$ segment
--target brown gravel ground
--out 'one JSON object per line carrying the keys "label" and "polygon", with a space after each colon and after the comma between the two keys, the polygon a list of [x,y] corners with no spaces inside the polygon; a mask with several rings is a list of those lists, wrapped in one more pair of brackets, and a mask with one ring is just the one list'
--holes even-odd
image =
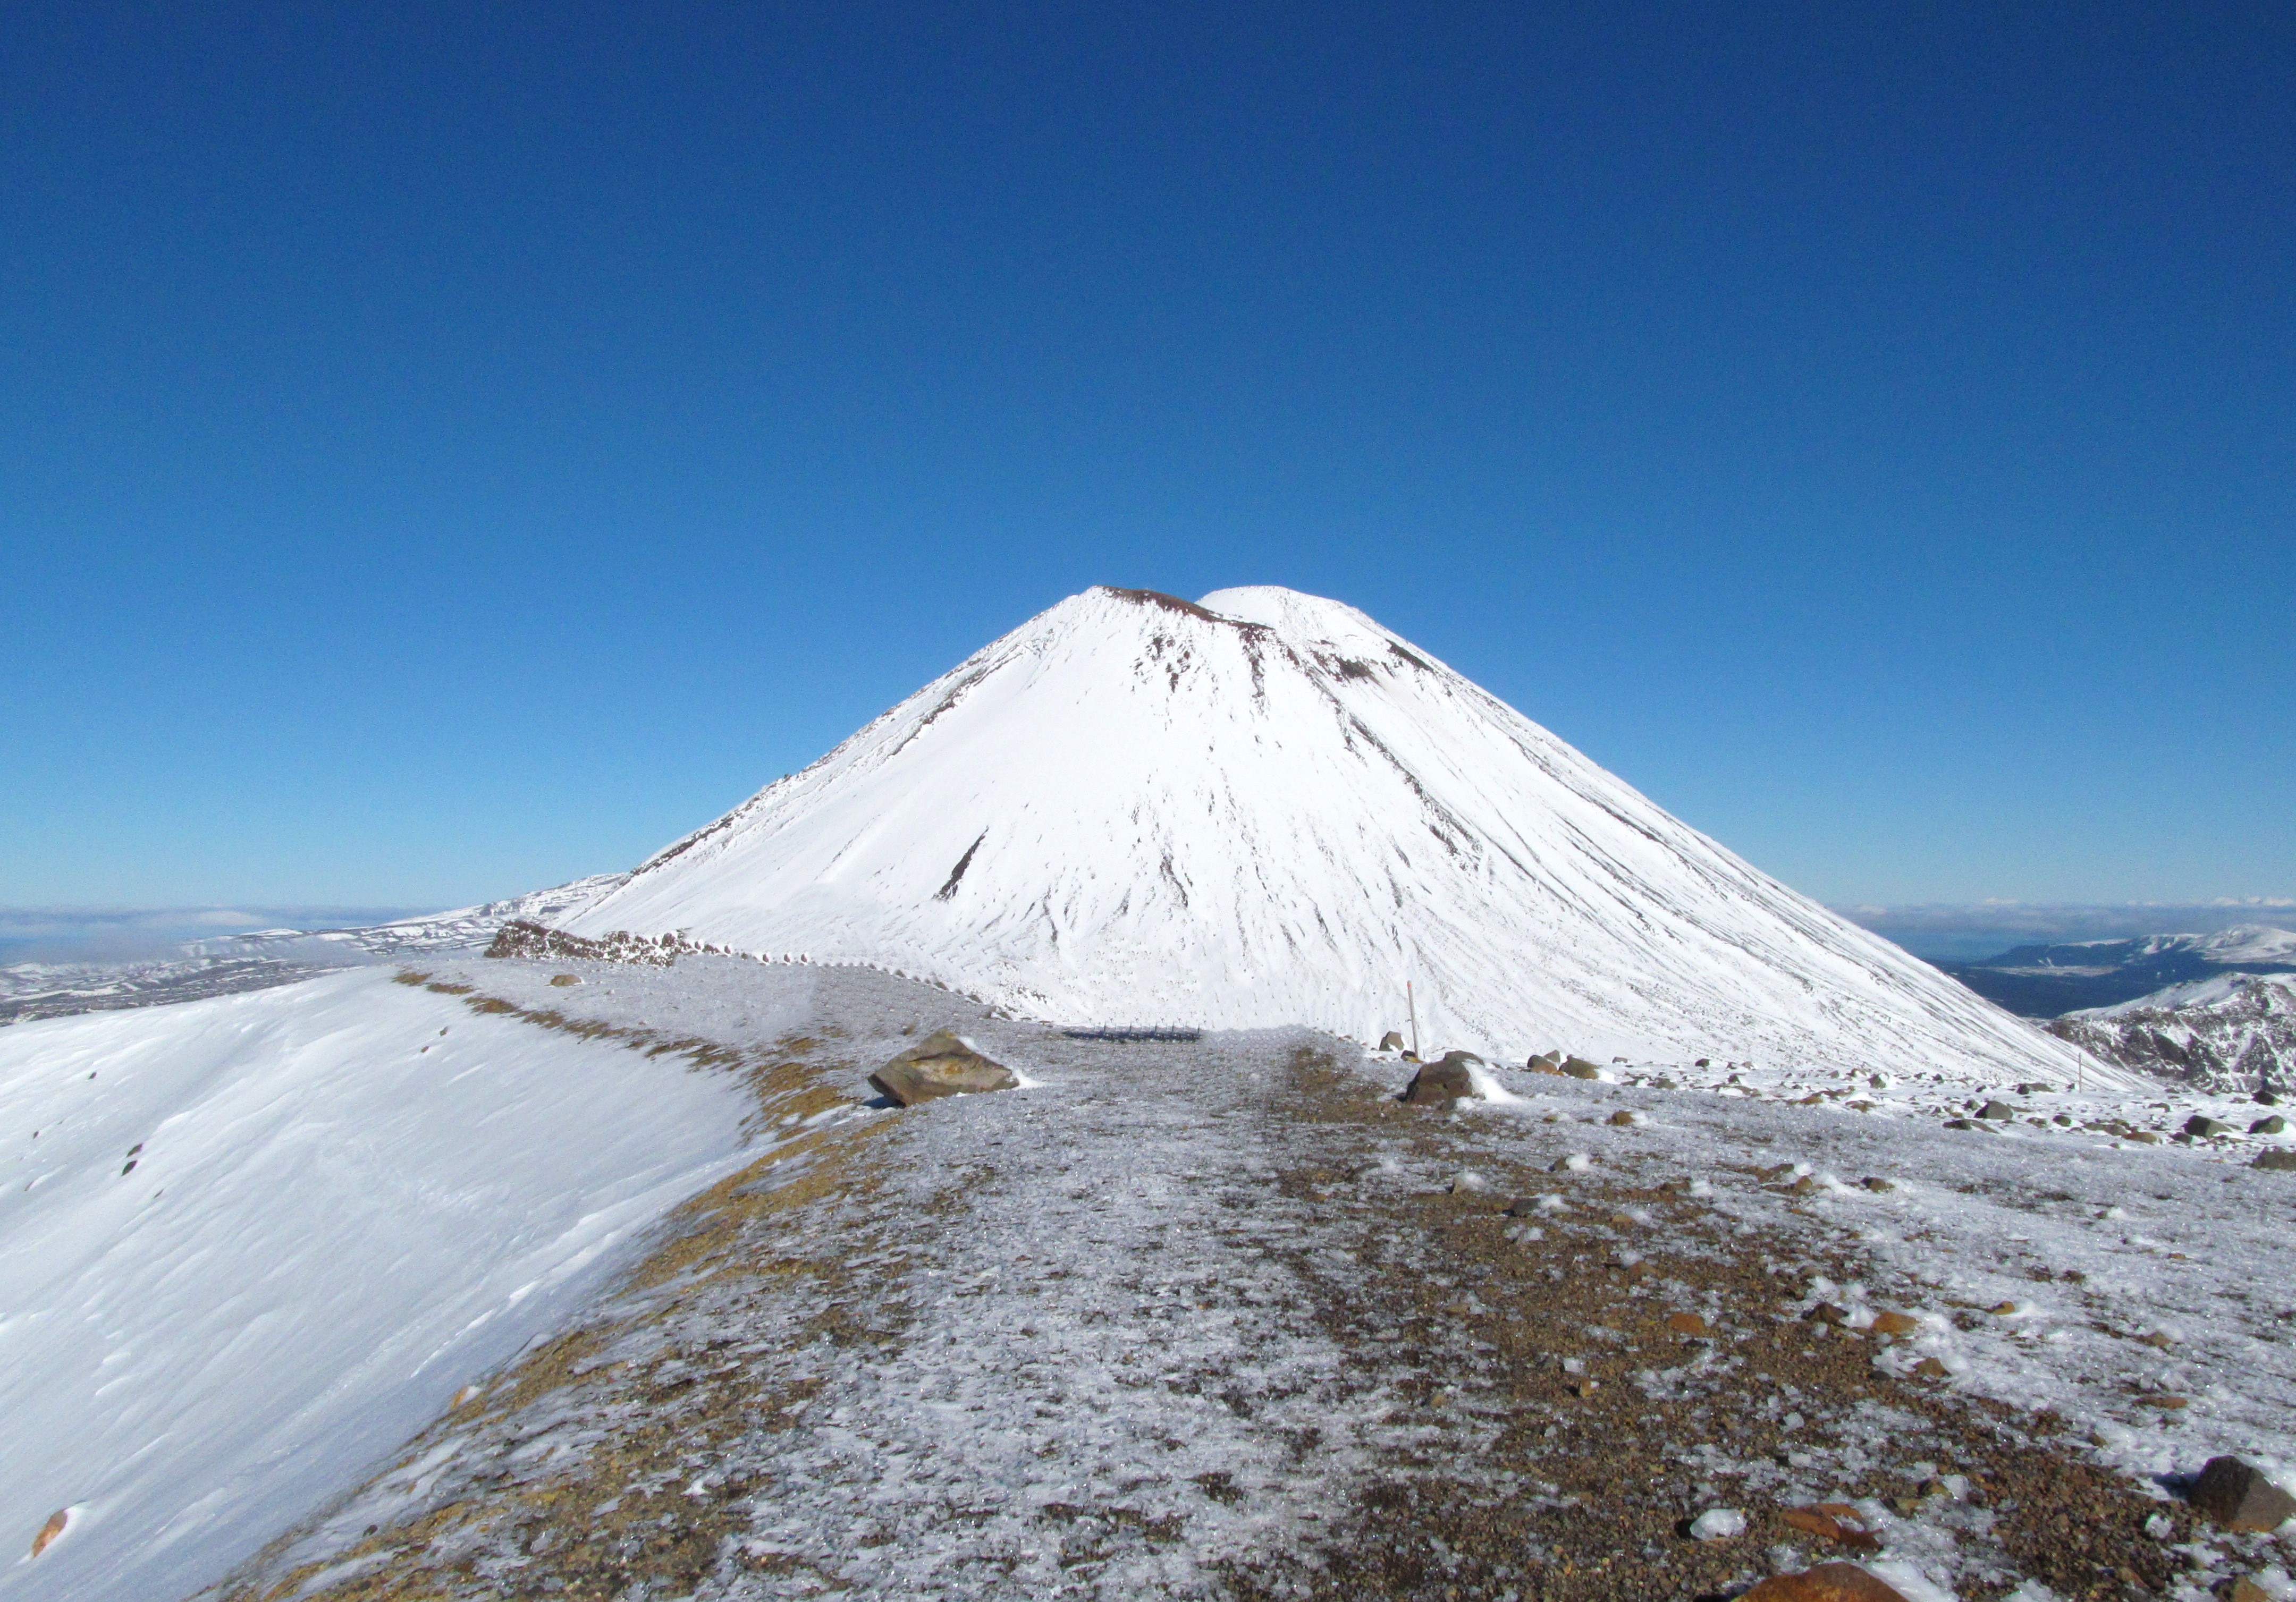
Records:
{"label": "brown gravel ground", "polygon": [[[1963,1598],[1990,1602],[2030,1574],[2066,1598],[2150,1597],[2170,1579],[2170,1553],[2143,1525],[2166,1511],[2178,1542],[2196,1534],[2190,1509],[2144,1497],[2031,1416],[1874,1369],[1875,1340],[1784,1312],[1800,1286],[1769,1271],[1781,1258],[1808,1271],[1812,1243],[1734,1235],[1683,1189],[1690,1173],[1650,1183],[1592,1170],[1567,1180],[1569,1213],[1509,1218],[1510,1200],[1564,1189],[1566,1181],[1537,1169],[1507,1173],[1476,1157],[1490,1191],[1415,1190],[1361,1175],[1365,1160],[1401,1138],[1427,1160],[1462,1159],[1464,1132],[1444,1114],[1362,1097],[1359,1079],[1305,1051],[1292,1061],[1292,1082],[1314,1155],[1281,1181],[1356,1223],[1365,1260],[1382,1262],[1378,1295],[1330,1298],[1322,1312],[1333,1337],[1363,1365],[1415,1370],[1402,1387],[1443,1439],[1471,1418],[1477,1448],[1399,1455],[1365,1487],[1335,1535],[1313,1553],[1234,1576],[1240,1595],[1543,1599],[1730,1596],[1773,1569],[1859,1556],[1782,1522],[1788,1508],[1879,1499],[1885,1545],[1902,1546],[1926,1523],[1992,1559],[1993,1573],[1964,1576]],[[1769,1495],[1710,1473],[1700,1447],[1778,1469]],[[1745,1535],[1709,1543],[1686,1536],[1687,1519],[1711,1505],[1744,1510]],[[1706,1359],[1655,1398],[1631,1376],[1692,1362]],[[1862,1268],[1846,1242],[1823,1268],[1837,1282],[1859,1277]],[[1665,1327],[1669,1313],[1700,1314],[1710,1333],[1689,1336]],[[1939,1491],[1939,1475],[1966,1478],[1963,1500]]]}
{"label": "brown gravel ground", "polygon": [[[1794,1315],[1811,1271],[1844,1282],[1870,1273],[1849,1241],[1826,1242],[1815,1219],[1774,1234],[1742,1234],[1685,1189],[1689,1180],[1754,1186],[1759,1151],[1731,1173],[1547,1173],[1569,1131],[1527,1140],[1513,1171],[1470,1150],[1472,1122],[1378,1096],[1328,1056],[1305,1049],[1291,1057],[1283,1102],[1297,1121],[1275,1187],[1331,1224],[1291,1263],[1363,1386],[1403,1398],[1391,1419],[1422,1427],[1384,1455],[1312,1545],[1226,1567],[1231,1593],[1251,1602],[1285,1598],[1486,1598],[1511,1602],[1732,1597],[1770,1572],[1860,1554],[1786,1524],[1786,1510],[1819,1502],[1863,1504],[1888,1556],[1953,1550],[1964,1602],[1995,1602],[2029,1575],[2067,1599],[2158,1596],[2172,1581],[2173,1543],[2206,1536],[2185,1507],[2144,1497],[2039,1418],[1875,1369],[1876,1340]],[[675,1299],[632,1315],[662,1331],[652,1355],[612,1381],[635,1403],[614,1437],[570,1482],[470,1497],[363,1538],[316,1565],[226,1586],[234,1602],[308,1594],[323,1566],[369,1560],[317,1594],[373,1602],[472,1594],[489,1582],[472,1554],[487,1531],[508,1532],[529,1557],[513,1585],[482,1594],[663,1598],[704,1591],[722,1542],[740,1533],[737,1480],[698,1501],[678,1489],[718,1437],[770,1416],[791,1398],[748,1394],[716,1347],[680,1343]],[[832,1189],[871,1185],[871,1125],[825,1138],[803,1185],[757,1195],[740,1174],[684,1209],[688,1229],[637,1272],[634,1285],[708,1282],[800,1312],[813,1330],[898,1348],[898,1324],[845,1328],[838,1264],[762,1254],[770,1214]],[[583,1384],[586,1353],[631,1324],[577,1334],[536,1353],[480,1405],[504,1416]],[[789,1060],[759,1084],[764,1100],[811,1106],[823,1091],[812,1067]],[[1710,1543],[1688,1537],[1686,1521],[1709,1506],[1742,1509],[1746,1533]],[[1450,1194],[1425,1176],[1471,1160],[1492,1188]],[[1508,1217],[1512,1199],[1564,1193],[1568,1211]],[[1332,1270],[1334,1246],[1378,1272]],[[1669,1329],[1669,1314],[1704,1319],[1703,1334]],[[591,1512],[610,1488],[622,1498],[611,1519]],[[2161,1513],[2174,1524],[2164,1541],[2143,1526]]]}

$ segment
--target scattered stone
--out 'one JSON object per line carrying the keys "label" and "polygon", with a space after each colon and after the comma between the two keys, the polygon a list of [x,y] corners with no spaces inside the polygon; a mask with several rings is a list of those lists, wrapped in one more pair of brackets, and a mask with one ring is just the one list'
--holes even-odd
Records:
{"label": "scattered stone", "polygon": [[1821,1188],[1815,1175],[1803,1175],[1786,1188],[1790,1194],[1797,1196],[1807,1196],[1816,1191]]}
{"label": "scattered stone", "polygon": [[2234,1533],[2268,1533],[2296,1515],[2296,1500],[2275,1485],[2261,1471],[2236,1456],[2220,1456],[2208,1459],[2188,1496],[2192,1505]]}
{"label": "scattered stone", "polygon": [[1400,1033],[1390,1030],[1382,1036],[1377,1049],[1382,1051],[1393,1051],[1399,1052],[1404,1050],[1406,1042]]}
{"label": "scattered stone", "polygon": [[1931,1356],[1922,1359],[1915,1367],[1913,1372],[1922,1377],[1936,1380],[1942,1380],[1950,1377],[1950,1371],[1939,1357]]}
{"label": "scattered stone", "polygon": [[2020,1304],[2012,1300],[2005,1300],[1995,1304],[1988,1311],[1997,1316],[2007,1316],[2014,1314],[2020,1311]]}
{"label": "scattered stone", "polygon": [[1693,1066],[1702,1069],[1710,1067],[1712,1060],[1707,1057],[1696,1059]]}
{"label": "scattered stone", "polygon": [[1582,1399],[1592,1396],[1599,1388],[1599,1382],[1594,1378],[1581,1376],[1566,1381],[1566,1387],[1575,1395]]}
{"label": "scattered stone", "polygon": [[1781,1521],[1795,1530],[1861,1551],[1879,1551],[1882,1542],[1866,1529],[1854,1507],[1840,1503],[1823,1503],[1814,1507],[1788,1508],[1780,1513]]}
{"label": "scattered stone", "polygon": [[1764,1184],[1772,1183],[1793,1173],[1794,1165],[1788,1163],[1756,1170],[1756,1177]]}
{"label": "scattered stone", "polygon": [[1472,1170],[1462,1170],[1451,1181],[1449,1191],[1453,1194],[1463,1194],[1484,1192],[1489,1189],[1488,1181],[1480,1173]]}
{"label": "scattered stone", "polygon": [[2235,1580],[2227,1595],[2227,1602],[2273,1602],[2271,1594],[2250,1577],[2243,1576]]}
{"label": "scattered stone", "polygon": [[582,983],[579,976],[570,973],[560,973],[553,976],[548,984],[553,987],[565,987],[577,985]]}
{"label": "scattered stone", "polygon": [[2148,1131],[2132,1131],[2124,1137],[2133,1142],[2142,1144],[2160,1144],[2161,1138],[2157,1133]]}
{"label": "scattered stone", "polygon": [[1832,1303],[1822,1301],[1803,1314],[1804,1320],[1836,1327],[1845,1325],[1849,1315],[1846,1310]]}
{"label": "scattered stone", "polygon": [[2161,1350],[2169,1350],[2175,1343],[2175,1337],[2165,1331],[2155,1330],[2138,1337],[2142,1343]]}
{"label": "scattered stone", "polygon": [[2275,1106],[2279,1104],[2280,1098],[2273,1091],[2267,1088],[2260,1088],[2255,1094],[2252,1099],[2255,1103],[2268,1106]]}
{"label": "scattered stone", "polygon": [[2014,1119],[2018,1115],[2018,1109],[1998,1099],[1988,1099],[1978,1111],[1977,1116],[1990,1121],[2006,1121]]}
{"label": "scattered stone", "polygon": [[1010,1070],[979,1054],[952,1032],[941,1030],[895,1057],[868,1079],[871,1086],[898,1106],[906,1108],[924,1100],[959,1094],[1016,1089],[1020,1081]]}
{"label": "scattered stone", "polygon": [[1597,1065],[1572,1055],[1561,1064],[1560,1071],[1563,1074],[1582,1080],[1599,1080],[1601,1071]]}
{"label": "scattered stone", "polygon": [[1964,1131],[1983,1130],[1987,1126],[1967,1118],[1955,1118],[1945,1121],[1944,1127],[1950,1130]]}
{"label": "scattered stone", "polygon": [[2261,1170],[2296,1172],[2296,1149],[2284,1149],[2266,1150],[2252,1160],[2251,1166]]}
{"label": "scattered stone", "polygon": [[63,1533],[70,1522],[70,1508],[57,1510],[52,1514],[35,1536],[30,1548],[30,1557],[37,1559]]}
{"label": "scattered stone", "polygon": [[1710,1333],[1708,1322],[1702,1315],[1685,1312],[1677,1312],[1669,1315],[1664,1323],[1669,1332],[1685,1336],[1702,1336]]}
{"label": "scattered stone", "polygon": [[2163,1410],[2179,1410],[2189,1407],[2189,1399],[2180,1394],[2161,1394],[2138,1397],[2137,1402],[2139,1405]]}
{"label": "scattered stone", "polygon": [[1892,1191],[1897,1188],[1894,1182],[1888,1179],[1876,1176],[1868,1176],[1861,1181],[1864,1188],[1870,1191],[1877,1193],[1885,1193]]}
{"label": "scattered stone", "polygon": [[1726,1508],[1708,1508],[1688,1522],[1686,1532],[1692,1538],[1703,1541],[1734,1539],[1745,1533],[1747,1519],[1741,1510]]}
{"label": "scattered stone", "polygon": [[2288,1125],[2284,1117],[2276,1114],[2255,1121],[2250,1125],[2249,1133],[2255,1135],[2276,1135],[2285,1132]]}
{"label": "scattered stone", "polygon": [[1460,1050],[1447,1052],[1439,1061],[1422,1066],[1400,1099],[1408,1105],[1428,1105],[1472,1098],[1475,1094],[1467,1065],[1481,1061],[1472,1054]]}
{"label": "scattered stone", "polygon": [[2202,1115],[2195,1115],[2184,1124],[2184,1132],[2195,1137],[2203,1137],[2230,1133],[2232,1130],[2230,1125]]}
{"label": "scattered stone", "polygon": [[1771,1576],[1742,1594],[1738,1602],[1906,1602],[1902,1594],[1856,1565],[1844,1563],[1819,1565],[1805,1573]]}
{"label": "scattered stone", "polygon": [[1620,1109],[1612,1113],[1607,1121],[1610,1125],[1620,1127],[1632,1126],[1636,1121],[1636,1115],[1630,1110]]}
{"label": "scattered stone", "polygon": [[1915,1333],[1920,1328],[1919,1320],[1911,1314],[1895,1311],[1886,1311],[1876,1315],[1870,1328],[1874,1333],[1895,1336]]}

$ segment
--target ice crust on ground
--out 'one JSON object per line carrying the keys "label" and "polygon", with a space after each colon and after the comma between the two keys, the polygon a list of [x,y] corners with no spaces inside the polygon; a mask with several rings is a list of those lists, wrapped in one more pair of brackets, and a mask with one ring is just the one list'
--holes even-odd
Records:
{"label": "ice crust on ground", "polygon": [[874,966],[1062,1023],[1316,1027],[1366,1042],[1403,1023],[1405,981],[1414,981],[1426,1036],[1504,1061],[1557,1044],[1598,1057],[1756,1056],[1818,1065],[1951,1067],[1999,1079],[2074,1072],[2078,1053],[1747,864],[1444,665],[1346,605],[1270,587],[1218,592],[1201,603],[1101,588],[1070,598],[976,654],[809,766],[654,857],[622,885],[557,921],[580,935],[673,933],[772,960]]}
{"label": "ice crust on ground", "polygon": [[[803,1397],[711,1453],[693,1496],[739,1471],[748,1580],[704,1589],[707,1596],[884,1595],[1205,1595],[1225,1559],[1311,1542],[1381,1453],[1470,1465],[1486,1419],[1461,1416],[1437,1430],[1366,1378],[1312,1316],[1311,1273],[1344,1293],[1385,1271],[1342,1216],[1349,1185],[1450,1189],[1461,1175],[1534,1174],[1561,1208],[1596,1175],[1677,1178],[1773,1259],[1774,1304],[1743,1312],[1787,1320],[1826,1299],[1863,1327],[1882,1308],[1915,1312],[1916,1334],[1865,1346],[1885,1369],[1939,1356],[1959,1390],[2057,1414],[2143,1484],[2234,1451],[2286,1476],[2296,1459],[2296,1356],[2284,1336],[2296,1304],[2279,1269],[2296,1177],[2233,1166],[2235,1145],[2141,1148],[2091,1133],[1945,1130],[1924,1083],[1898,1086],[1866,1114],[1787,1099],[1805,1084],[1741,1068],[1738,1085],[1693,1083],[1690,1065],[1628,1064],[1612,1084],[1492,1069],[1514,1100],[1427,1112],[1464,1145],[1435,1161],[1401,1139],[1361,1173],[1285,1189],[1308,1143],[1275,1088],[1284,1055],[1301,1045],[1338,1051],[1372,1095],[1398,1093],[1410,1067],[1297,1031],[1217,1033],[1193,1045],[1080,1042],[878,974],[685,959],[572,991],[569,1007],[602,1020],[642,1016],[695,984],[802,995],[838,1032],[856,1097],[867,1067],[932,1026],[956,1027],[1037,1088],[852,1116],[888,1121],[869,1150],[869,1184],[834,1189],[791,1215],[771,1249],[848,1273],[841,1321],[897,1337],[888,1348],[809,1334],[832,1309],[794,1292],[761,1299],[737,1282],[678,1280],[645,1294],[676,1305],[595,1359],[642,1368],[667,1345],[714,1353],[753,1394]],[[371,1483],[303,1540],[294,1557],[317,1561],[373,1524],[561,1473],[594,1451],[634,1400],[575,1385],[530,1410],[426,1435],[408,1472]],[[1857,1455],[1849,1440],[1831,1460],[1740,1464],[1708,1449],[1719,1507],[1824,1500]],[[1949,1529],[1892,1535],[1905,1581],[1948,1595],[1959,1562]],[[545,966],[470,963],[452,971],[512,999],[544,993]],[[1849,1235],[1872,1257],[1870,1278],[1836,1284],[1808,1266]],[[2067,1089],[2021,1096],[2033,1106],[2145,1111]],[[1650,1224],[1622,1211],[1608,1219],[1625,1262]],[[1800,1195],[1758,1181],[1758,1165],[1816,1181]],[[506,1584],[521,1562],[514,1541],[486,1555]],[[2172,1389],[2190,1404],[2173,1413],[2141,1404]],[[1655,1366],[1636,1381],[1660,1396],[1669,1381]]]}
{"label": "ice crust on ground", "polygon": [[15,1025],[0,1034],[0,1402],[12,1448],[0,1457],[0,1538],[21,1553],[52,1510],[78,1507],[70,1533],[36,1562],[0,1559],[0,1596],[63,1599],[178,1597],[221,1573],[435,1416],[457,1390],[574,1314],[636,1250],[662,1213],[740,1159],[746,1098],[734,1079],[469,1009],[371,968],[220,1000]]}

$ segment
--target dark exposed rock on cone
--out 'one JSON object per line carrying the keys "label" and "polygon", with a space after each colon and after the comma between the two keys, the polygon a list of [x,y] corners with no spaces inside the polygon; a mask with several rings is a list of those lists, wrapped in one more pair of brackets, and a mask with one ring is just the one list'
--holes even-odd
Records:
{"label": "dark exposed rock on cone", "polygon": [[2208,1460],[2189,1495],[2193,1505],[2226,1528],[2238,1533],[2270,1533],[2296,1514],[2296,1500],[2273,1484],[2261,1471],[2235,1456],[2219,1456]]}
{"label": "dark exposed rock on cone", "polygon": [[1475,1096],[1467,1065],[1481,1059],[1462,1050],[1447,1052],[1439,1061],[1421,1066],[1401,1099],[1410,1104],[1446,1103]]}
{"label": "dark exposed rock on cone", "polygon": [[1019,1081],[1009,1070],[978,1053],[954,1034],[943,1029],[895,1057],[868,1079],[871,1086],[898,1106],[906,1107],[939,1097],[1017,1088]]}
{"label": "dark exposed rock on cone", "polygon": [[1561,1066],[1561,1072],[1568,1075],[1583,1080],[1595,1080],[1600,1078],[1600,1068],[1594,1063],[1582,1058],[1572,1056],[1565,1059]]}
{"label": "dark exposed rock on cone", "polygon": [[2202,1115],[2194,1115],[2184,1124],[2184,1132],[2187,1134],[2197,1137],[2206,1137],[2231,1132],[2231,1125]]}

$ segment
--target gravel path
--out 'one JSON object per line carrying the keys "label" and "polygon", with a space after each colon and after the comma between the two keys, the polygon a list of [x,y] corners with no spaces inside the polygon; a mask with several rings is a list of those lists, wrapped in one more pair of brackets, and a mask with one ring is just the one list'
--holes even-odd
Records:
{"label": "gravel path", "polygon": [[[1397,1105],[1401,1070],[1306,1034],[1228,1034],[1186,1045],[1073,1042],[881,975],[825,975],[754,1011],[781,1034],[726,1047],[758,1088],[758,1162],[688,1206],[644,1270],[588,1324],[534,1352],[416,1441],[397,1463],[224,1589],[229,1596],[679,1598],[1154,1596],[1602,1598],[1724,1595],[1774,1570],[1859,1551],[1910,1598],[2188,1594],[2276,1561],[2266,1538],[2205,1538],[2185,1510],[2039,1419],[1915,1370],[1915,1354],[1961,1332],[1947,1313],[1897,1340],[1803,1316],[1832,1293],[1856,1321],[1933,1291],[1875,1257],[1872,1219],[1790,1191],[1795,1142],[1865,1139],[1850,1118],[1681,1097],[1683,1126],[1661,1140],[1643,1093],[1569,1084],[1538,1105],[1456,1113]],[[896,1110],[865,1108],[863,1075],[919,1030],[952,1023],[1030,1081],[1023,1090]],[[668,977],[627,975],[553,1004],[636,1015]],[[532,1006],[545,971],[472,964],[494,993]],[[1742,1533],[1707,1541],[1686,1533],[1706,1511],[1742,1515]],[[1838,1538],[1786,1516],[1833,1503]],[[679,1028],[706,1031],[716,1013],[689,999]]]}

